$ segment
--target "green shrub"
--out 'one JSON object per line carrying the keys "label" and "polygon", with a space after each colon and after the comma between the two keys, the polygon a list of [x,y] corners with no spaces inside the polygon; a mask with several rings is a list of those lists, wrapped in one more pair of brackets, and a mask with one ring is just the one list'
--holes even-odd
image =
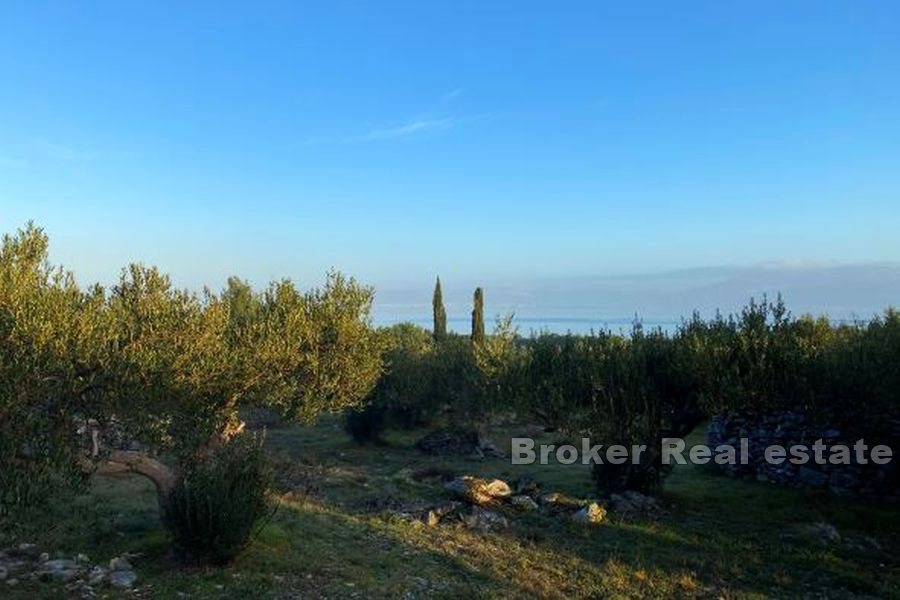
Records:
{"label": "green shrub", "polygon": [[[435,341],[428,330],[409,323],[403,323],[379,330],[385,349],[382,359],[385,369],[367,398],[367,408],[360,411],[346,413],[345,428],[355,438],[354,430],[366,440],[373,439],[365,429],[386,426],[408,429],[432,424],[442,418],[447,418],[456,423],[471,424],[481,422],[489,408],[489,402],[496,399],[485,386],[486,379],[476,359],[475,346],[467,336],[448,334]],[[482,345],[487,349],[491,344],[486,340]]]}
{"label": "green shrub", "polygon": [[446,338],[437,343],[434,350],[428,357],[427,362],[429,390],[428,396],[436,414],[446,413],[448,419],[454,424],[460,426],[477,422],[484,414],[483,398],[480,393],[480,374],[475,359],[472,343],[468,336],[449,334]]}
{"label": "green shrub", "polygon": [[689,383],[700,407],[708,414],[718,413],[759,415],[784,410],[796,410],[821,423],[870,437],[890,435],[896,419],[900,418],[898,362],[900,358],[900,315],[892,309],[867,322],[834,325],[824,317],[791,317],[780,298],[771,303],[764,298],[760,303],[752,302],[737,316],[704,321],[696,317],[683,325],[675,339],[679,349],[673,372]]}
{"label": "green shrub", "polygon": [[269,498],[272,476],[262,444],[261,435],[241,434],[185,467],[175,487],[163,503],[163,522],[172,537],[175,551],[183,561],[195,564],[225,564],[231,561],[246,545],[260,520],[271,516],[273,508]]}
{"label": "green shrub", "polygon": [[522,400],[523,406],[530,415],[547,427],[557,430],[565,437],[577,437],[584,433],[585,421],[592,421],[587,416],[595,394],[595,383],[599,361],[606,343],[605,334],[588,336],[541,334],[531,338],[528,343]]}
{"label": "green shrub", "polygon": [[362,444],[379,442],[386,425],[385,415],[387,410],[381,406],[370,404],[360,409],[349,409],[344,414],[344,426],[345,430],[357,444]]}
{"label": "green shrub", "polygon": [[630,460],[618,465],[608,462],[592,465],[592,476],[602,492],[633,490],[644,492],[656,491],[670,470],[669,466],[662,464],[660,448],[664,433],[672,428],[665,418],[672,407],[681,403],[681,398],[666,397],[665,393],[673,391],[672,372],[674,345],[671,338],[659,331],[645,333],[640,325],[635,325],[631,338],[609,337],[606,351],[601,357],[599,378],[595,381],[596,396],[592,416],[596,421],[593,435],[606,444],[620,444],[629,447],[640,445],[647,447],[636,464]]}
{"label": "green shrub", "polygon": [[630,336],[615,335],[604,331],[585,336],[544,334],[534,337],[527,343],[523,370],[525,383],[520,387],[525,408],[542,423],[555,429],[568,439],[588,438],[597,444],[646,445],[639,464],[598,464],[593,467],[592,474],[601,491],[608,492],[626,489],[652,491],[659,487],[668,470],[659,460],[662,437],[681,436],[693,429],[704,417],[699,405],[699,389],[689,369],[691,355],[679,340],[659,331],[646,332],[637,323]]}
{"label": "green shrub", "polygon": [[378,331],[385,340],[386,350],[383,357],[385,369],[369,396],[370,404],[385,408],[387,421],[393,426],[403,429],[409,429],[429,423],[435,416],[436,408],[429,394],[430,378],[429,358],[434,350],[433,336],[428,330],[410,323],[401,323]]}

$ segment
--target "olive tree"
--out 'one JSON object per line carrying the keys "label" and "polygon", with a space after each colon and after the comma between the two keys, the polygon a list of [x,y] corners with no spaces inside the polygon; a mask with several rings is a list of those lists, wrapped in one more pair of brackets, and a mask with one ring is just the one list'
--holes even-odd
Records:
{"label": "olive tree", "polygon": [[[256,294],[234,278],[223,293],[194,293],[174,288],[169,278],[151,266],[130,265],[109,292],[95,286],[82,291],[72,274],[48,263],[47,236],[31,223],[15,235],[4,236],[0,259],[0,410],[2,507],[33,501],[42,481],[60,481],[59,473],[75,473],[75,465],[100,473],[134,472],[152,479],[162,500],[170,495],[184,467],[200,460],[244,429],[237,410],[245,403],[271,405],[293,420],[307,421],[324,411],[338,411],[361,402],[381,372],[380,343],[368,321],[373,291],[337,273],[330,273],[323,287],[302,293],[289,280],[275,282]],[[79,431],[89,434],[89,446],[84,453]]]}
{"label": "olive tree", "polygon": [[101,381],[96,367],[103,363],[107,336],[103,292],[97,287],[82,291],[71,274],[50,265],[47,259],[48,240],[41,230],[30,223],[15,235],[4,235],[0,249],[0,517],[14,507],[29,506],[63,486],[76,485],[82,478],[77,466],[73,418],[89,403],[95,401]]}

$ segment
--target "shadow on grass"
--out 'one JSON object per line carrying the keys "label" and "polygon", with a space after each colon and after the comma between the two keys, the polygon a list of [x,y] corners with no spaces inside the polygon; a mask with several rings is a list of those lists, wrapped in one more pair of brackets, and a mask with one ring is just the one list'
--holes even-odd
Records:
{"label": "shadow on grass", "polygon": [[[515,516],[510,532],[480,536],[453,526],[428,529],[423,533],[396,531],[390,534],[454,560],[495,580],[517,580],[519,593],[545,597],[625,596],[630,597],[707,596],[771,597],[798,596],[882,597],[898,595],[897,547],[886,531],[900,531],[900,514],[895,507],[868,507],[849,504],[840,500],[754,482],[733,480],[691,465],[676,468],[666,483],[663,495],[671,513],[658,520],[624,520],[613,514],[602,527],[588,529],[567,521],[535,515]],[[447,499],[439,480],[412,482],[399,480],[394,474],[403,469],[437,466],[459,473],[507,479],[529,478],[541,484],[545,491],[559,491],[583,498],[594,492],[588,468],[578,465],[511,465],[508,461],[426,456],[410,447],[417,434],[405,432],[387,447],[358,447],[335,435],[321,435],[317,438],[325,445],[285,443],[283,447],[294,453],[300,448],[317,452],[316,459],[329,466],[327,501],[355,519],[374,521],[365,509],[367,498],[396,497],[407,506]],[[825,547],[802,532],[803,526],[825,520],[840,529],[847,543]],[[865,548],[867,535],[878,538],[881,549]],[[295,431],[287,436],[303,439],[304,433]]]}
{"label": "shadow on grass", "polygon": [[[900,530],[900,514],[896,507],[855,505],[832,497],[776,487],[770,484],[733,480],[697,467],[678,473],[665,488],[662,498],[670,510],[658,519],[638,518],[628,520],[613,512],[602,526],[587,529],[577,524],[537,516],[522,521],[516,535],[533,537],[561,554],[580,556],[602,567],[612,560],[635,573],[646,573],[664,580],[676,577],[677,587],[703,595],[732,595],[756,597],[896,597],[900,591],[895,537],[884,533]],[[809,524],[826,521],[842,530],[842,542],[826,545],[806,530]]]}

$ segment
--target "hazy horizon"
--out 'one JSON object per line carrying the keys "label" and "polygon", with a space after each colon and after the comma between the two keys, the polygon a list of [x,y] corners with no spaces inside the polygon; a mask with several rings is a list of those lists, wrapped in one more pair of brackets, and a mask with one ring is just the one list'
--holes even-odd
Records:
{"label": "hazy horizon", "polygon": [[[782,296],[792,314],[826,315],[835,321],[866,320],[897,304],[900,293],[900,264],[878,264],[805,266],[789,265],[768,265],[687,269],[667,272],[575,278],[555,278],[492,285],[488,283],[441,281],[451,329],[467,331],[472,290],[477,285],[484,286],[486,315],[493,317],[514,313],[521,332],[544,328],[555,332],[629,328],[636,318],[649,327],[662,326],[667,329],[696,312],[709,319],[719,312],[726,315],[738,312],[753,298]],[[431,287],[420,289],[376,289],[375,321],[382,324],[411,321],[428,326],[431,316]]]}
{"label": "hazy horizon", "polygon": [[[752,299],[781,295],[792,314],[825,315],[835,321],[867,320],[900,303],[900,262],[845,264],[810,264],[776,263],[699,267],[638,273],[603,273],[574,277],[557,276],[462,278],[430,273],[417,273],[413,284],[374,281],[345,270],[346,274],[375,289],[372,319],[377,326],[409,321],[430,328],[435,275],[441,277],[449,329],[462,333],[469,330],[473,289],[481,286],[485,291],[485,313],[490,325],[497,317],[513,314],[521,333],[540,330],[578,333],[601,329],[628,330],[636,319],[646,326],[670,329],[695,312],[706,318],[736,313]],[[81,284],[99,283],[107,287],[115,284],[123,266],[101,269],[95,264],[86,264],[74,245],[56,240],[52,230],[46,230],[50,237],[50,260],[73,272]],[[200,293],[205,286],[216,292],[225,287],[227,276],[204,280],[187,277],[174,264],[158,263],[154,264],[171,277],[174,286]],[[294,280],[302,290],[316,287],[324,281],[325,271],[317,277],[300,278],[294,269],[262,278],[235,271],[230,273],[249,281],[256,290],[281,277]]]}

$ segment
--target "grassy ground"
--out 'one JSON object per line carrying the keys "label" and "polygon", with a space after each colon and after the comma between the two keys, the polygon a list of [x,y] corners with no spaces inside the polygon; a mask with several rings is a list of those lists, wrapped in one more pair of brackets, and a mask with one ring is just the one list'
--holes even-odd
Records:
{"label": "grassy ground", "polygon": [[[357,448],[350,443],[332,419],[313,427],[272,430],[268,441],[280,463],[283,482],[296,490],[279,498],[279,510],[237,562],[227,569],[180,569],[168,558],[166,536],[159,526],[153,488],[140,478],[96,481],[89,495],[57,508],[54,518],[31,539],[50,552],[87,553],[96,563],[124,552],[137,552],[138,587],[128,597],[149,598],[349,598],[516,598],[520,597],[663,598],[679,597],[746,598],[900,598],[899,509],[860,506],[760,483],[730,480],[695,466],[679,466],[666,482],[663,498],[668,513],[657,519],[624,519],[611,512],[604,524],[592,528],[538,514],[516,516],[508,532],[483,534],[454,525],[427,526],[388,516],[384,508],[421,506],[446,497],[438,480],[411,481],[404,469],[434,467],[460,474],[480,474],[510,479],[529,476],[545,489],[582,497],[592,494],[588,468],[580,465],[513,466],[503,459],[449,460],[424,456],[412,444],[423,432],[392,433],[384,447]],[[14,598],[65,597],[65,590],[48,583],[21,583],[16,588],[0,589],[0,595]],[[823,547],[803,532],[803,525],[823,521],[833,524],[842,535],[841,543]],[[516,430],[498,431],[494,438],[501,447]]]}

